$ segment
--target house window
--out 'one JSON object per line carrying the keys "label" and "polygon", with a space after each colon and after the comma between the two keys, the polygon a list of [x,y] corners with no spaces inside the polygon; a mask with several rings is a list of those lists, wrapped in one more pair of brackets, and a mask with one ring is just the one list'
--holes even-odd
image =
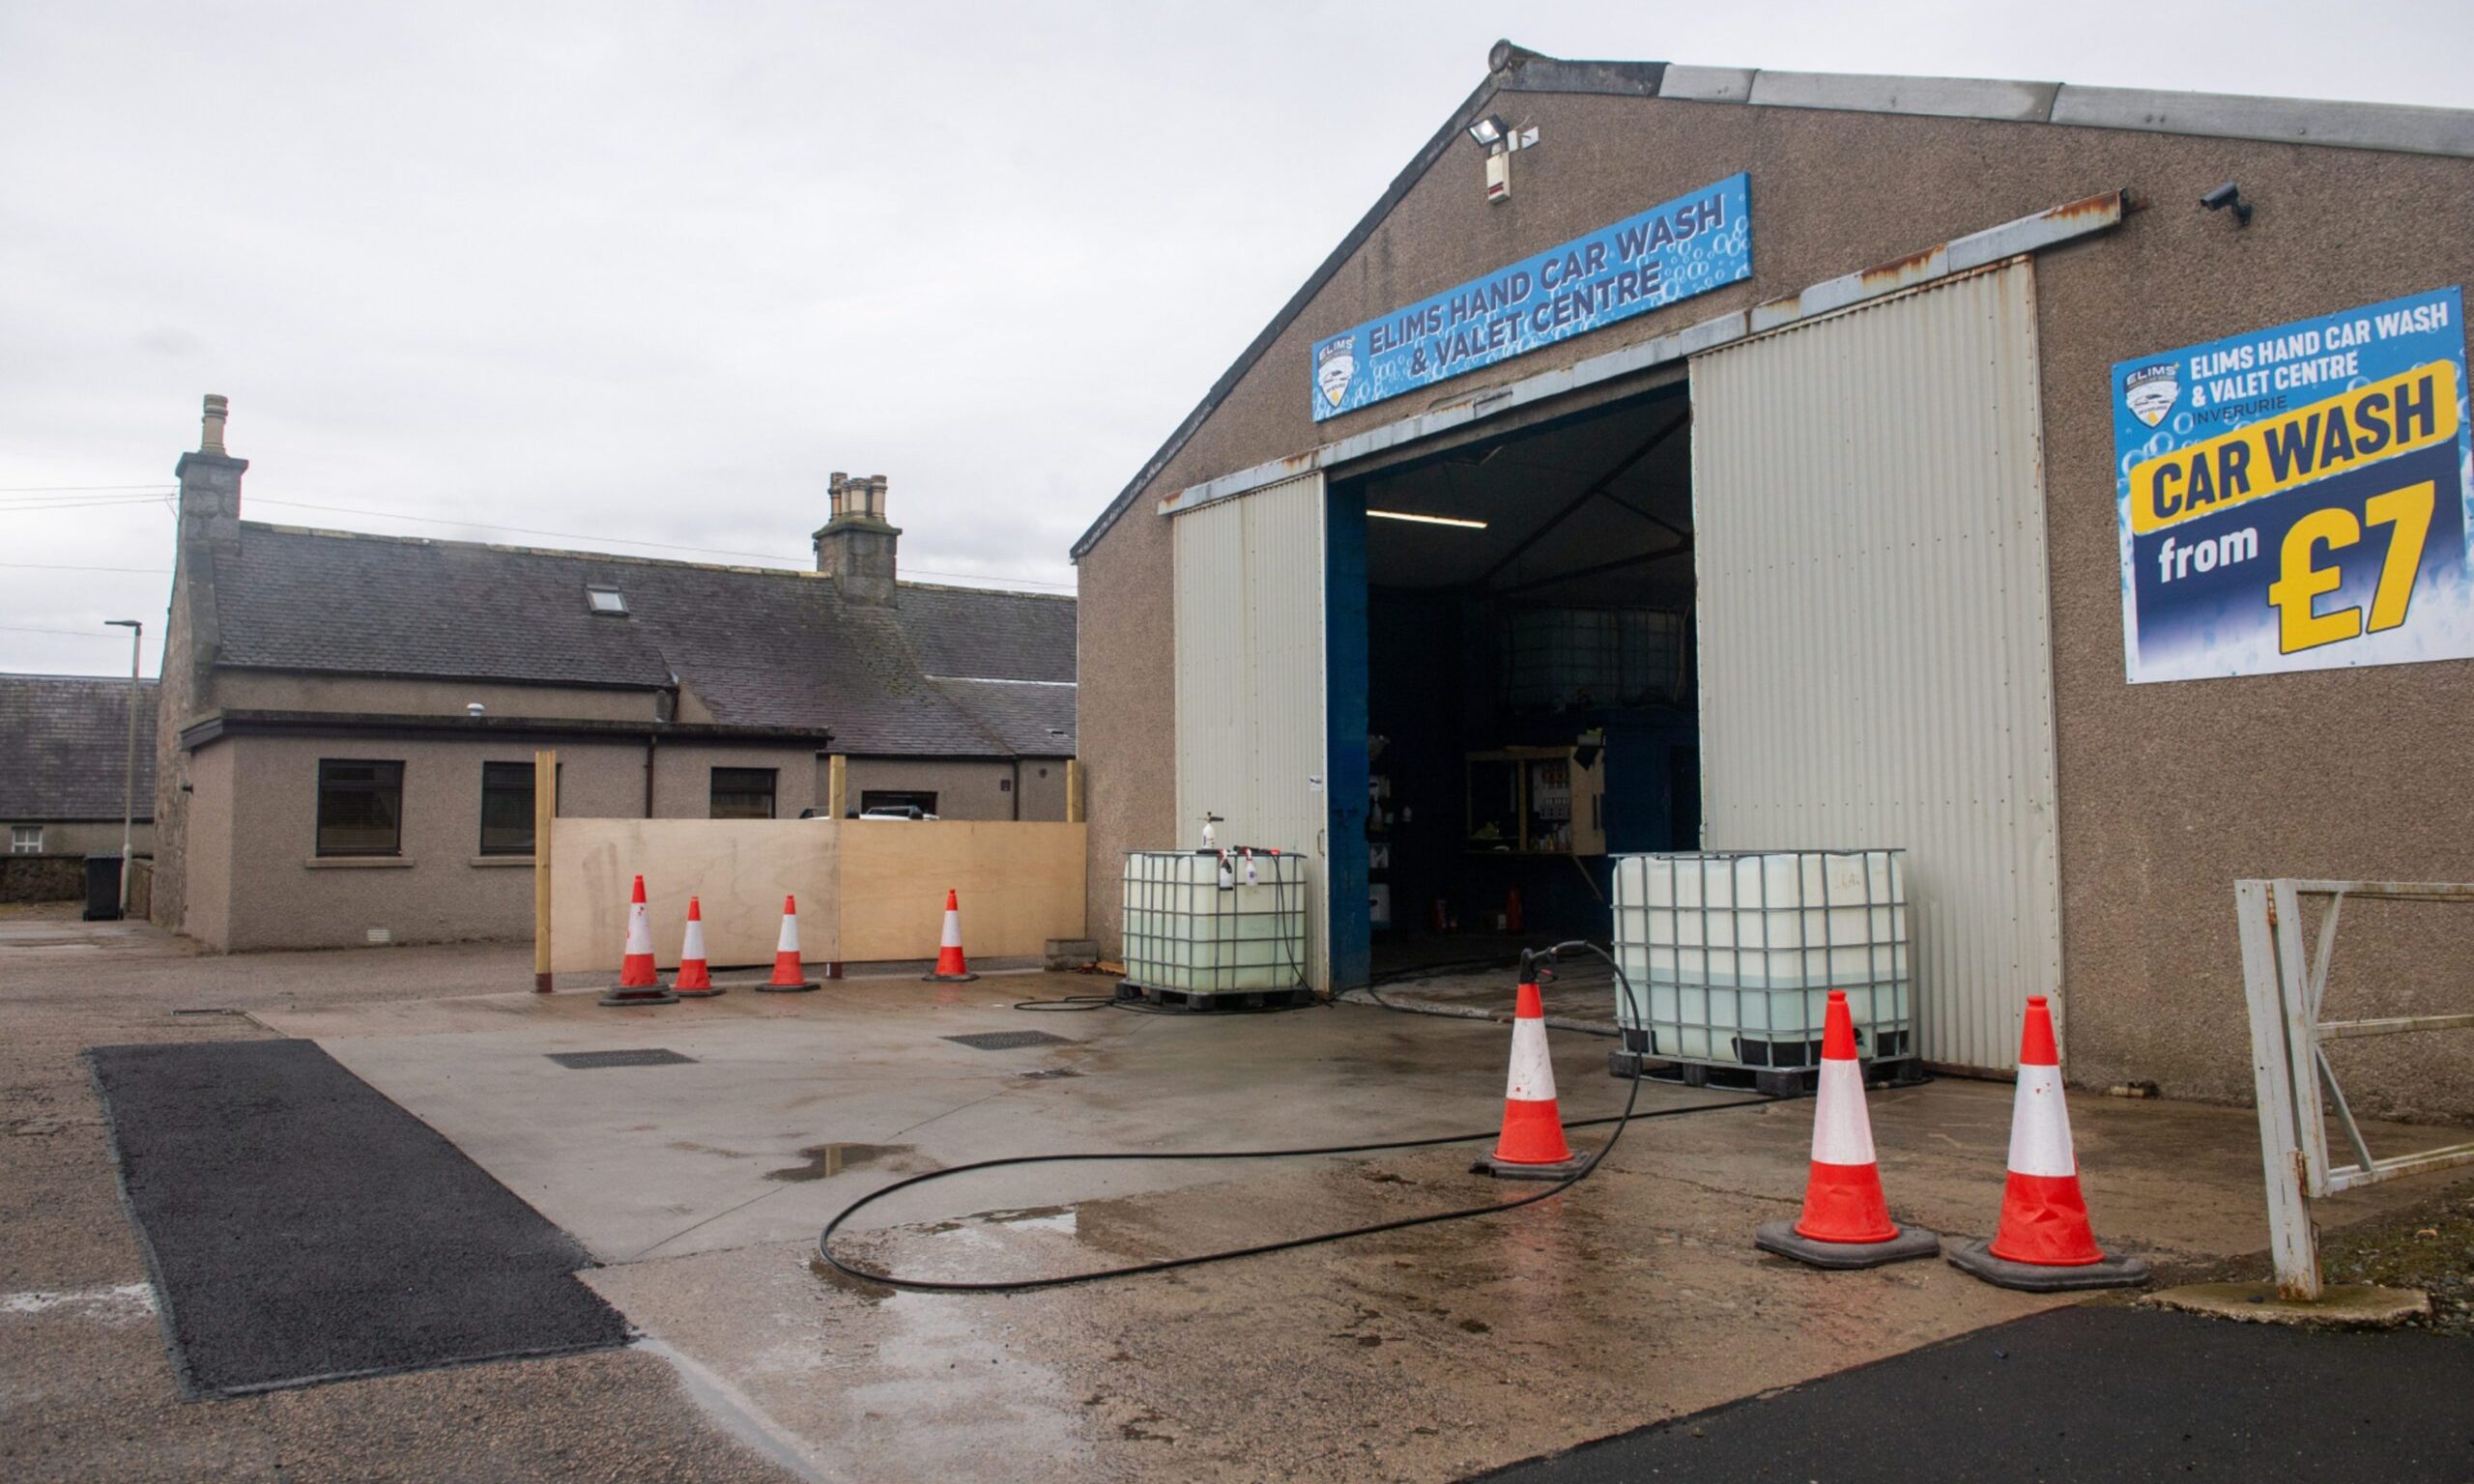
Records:
{"label": "house window", "polygon": [[623,594],[618,588],[599,586],[588,586],[586,590],[590,612],[598,614],[626,615],[629,611]]}
{"label": "house window", "polygon": [[715,767],[711,772],[709,817],[716,819],[772,819],[775,815],[776,769]]}
{"label": "house window", "polygon": [[316,852],[319,856],[399,855],[403,762],[324,758],[319,762]]}
{"label": "house window", "polygon": [[11,827],[11,854],[42,854],[43,827],[40,825],[15,825]]}
{"label": "house window", "polygon": [[[479,854],[530,856],[535,849],[534,808],[534,764],[528,762],[484,762],[482,768]],[[563,763],[560,764],[555,787],[562,785]],[[558,808],[554,797],[553,812]]]}
{"label": "house window", "polygon": [[861,812],[882,809],[916,809],[922,814],[936,814],[938,794],[935,791],[898,790],[863,790],[860,797]]}

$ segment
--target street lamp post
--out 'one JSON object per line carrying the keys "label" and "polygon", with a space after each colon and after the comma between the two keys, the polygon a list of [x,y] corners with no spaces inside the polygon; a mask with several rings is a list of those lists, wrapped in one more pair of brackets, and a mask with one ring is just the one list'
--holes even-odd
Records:
{"label": "street lamp post", "polygon": [[123,626],[130,629],[132,641],[130,685],[128,700],[128,726],[125,775],[124,841],[120,863],[118,912],[122,920],[127,919],[132,865],[135,759],[139,704],[139,684],[140,647],[143,626],[139,619],[106,620],[108,626]]}

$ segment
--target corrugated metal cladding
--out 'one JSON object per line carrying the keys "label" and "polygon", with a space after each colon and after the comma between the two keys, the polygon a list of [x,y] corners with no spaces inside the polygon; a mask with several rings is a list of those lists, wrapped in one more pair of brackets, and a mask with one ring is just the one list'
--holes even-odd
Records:
{"label": "corrugated metal cladding", "polygon": [[1324,831],[1328,828],[1324,642],[1325,493],[1323,476],[1316,472],[1173,518],[1178,828],[1182,844],[1195,844],[1205,813],[1223,816],[1217,838],[1224,844],[1266,845],[1303,853],[1308,864],[1308,981],[1317,989],[1327,988],[1329,956]]}
{"label": "corrugated metal cladding", "polygon": [[2032,269],[2023,260],[1694,358],[1691,368],[1706,837],[1710,848],[1891,846],[1908,850],[1923,1054],[1931,1061],[1988,1069],[2014,1065],[2026,995],[2055,992],[2059,983],[2059,910],[2044,500]]}

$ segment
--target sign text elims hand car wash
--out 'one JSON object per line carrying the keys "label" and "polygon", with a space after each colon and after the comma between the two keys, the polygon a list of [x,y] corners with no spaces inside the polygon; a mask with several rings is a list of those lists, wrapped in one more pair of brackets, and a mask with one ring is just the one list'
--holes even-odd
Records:
{"label": "sign text elims hand car wash", "polygon": [[2467,542],[2474,524],[2461,291],[2452,287],[2114,365],[2114,389],[2127,676],[2133,683],[2474,657],[2474,584]]}
{"label": "sign text elims hand car wash", "polygon": [[1741,173],[1438,295],[1314,343],[1309,354],[1311,412],[1319,421],[1748,277],[1752,272],[1747,177]]}

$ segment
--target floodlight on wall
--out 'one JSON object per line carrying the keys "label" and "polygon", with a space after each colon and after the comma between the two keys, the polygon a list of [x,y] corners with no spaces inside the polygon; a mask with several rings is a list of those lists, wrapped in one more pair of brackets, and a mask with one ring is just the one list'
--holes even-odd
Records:
{"label": "floodlight on wall", "polygon": [[1485,529],[1489,524],[1484,520],[1369,508],[1366,513],[1368,518],[1470,529]]}
{"label": "floodlight on wall", "polygon": [[1468,126],[1467,132],[1476,143],[1491,152],[1504,147],[1509,137],[1509,129],[1500,116],[1490,114],[1478,119]]}

